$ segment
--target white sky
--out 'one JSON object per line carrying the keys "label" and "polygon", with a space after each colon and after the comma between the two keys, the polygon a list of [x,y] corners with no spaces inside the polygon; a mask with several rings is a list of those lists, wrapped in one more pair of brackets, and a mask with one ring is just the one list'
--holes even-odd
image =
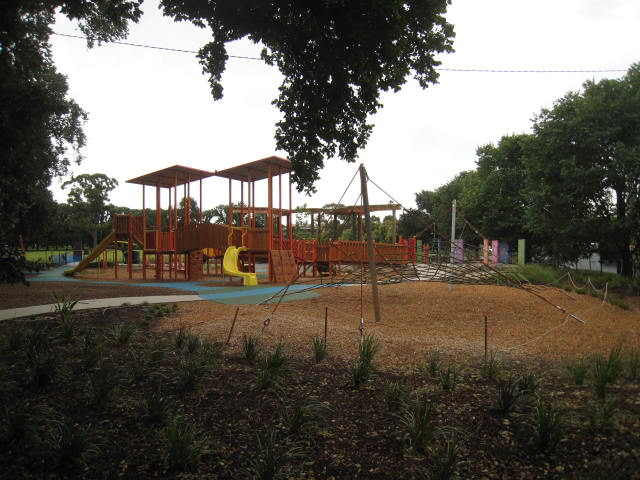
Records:
{"label": "white sky", "polygon": [[[141,208],[141,187],[124,183],[128,179],[176,164],[215,171],[275,154],[287,156],[275,150],[274,131],[281,114],[271,105],[281,81],[278,70],[254,60],[229,59],[223,81],[225,98],[215,103],[195,55],[110,44],[88,50],[85,41],[53,35],[53,55],[59,71],[69,76],[70,94],[87,112],[85,159],[72,173],[105,173],[121,182],[111,195],[112,204]],[[621,77],[625,73],[482,73],[442,71],[438,84],[423,90],[411,79],[399,93],[383,95],[384,108],[371,119],[375,126],[368,145],[354,165],[335,159],[326,161],[314,197],[294,193],[293,204],[317,207],[337,201],[362,161],[371,179],[406,207],[415,207],[415,192],[437,188],[461,171],[475,168],[476,147],[498,141],[504,135],[529,131],[532,117],[571,90],[579,90],[584,80]],[[640,1],[628,0],[453,0],[446,18],[456,28],[455,53],[441,56],[442,68],[521,70],[576,70],[623,69],[640,60]],[[197,51],[208,39],[207,31],[162,17],[155,0],[145,0],[143,19],[131,28],[127,42]],[[203,181],[205,209],[228,201],[227,181],[216,177]],[[261,48],[246,41],[228,46],[230,55],[258,56]],[[53,27],[57,33],[81,34],[64,18]],[[373,187],[370,191],[370,203],[389,203],[389,198]],[[342,203],[354,204],[358,195],[356,181]],[[66,201],[66,194],[55,181],[52,190],[57,201]],[[266,194],[258,190],[258,204],[267,205]],[[146,200],[149,207],[154,202],[152,193]],[[239,186],[233,198],[239,201]]]}

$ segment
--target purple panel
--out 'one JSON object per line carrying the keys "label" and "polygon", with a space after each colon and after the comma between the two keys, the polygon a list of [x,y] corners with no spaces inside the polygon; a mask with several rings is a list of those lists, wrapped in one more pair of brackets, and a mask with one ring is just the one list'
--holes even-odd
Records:
{"label": "purple panel", "polygon": [[464,260],[464,244],[462,239],[457,239],[455,240],[454,241],[454,263],[462,263]]}
{"label": "purple panel", "polygon": [[492,240],[491,243],[491,255],[490,259],[491,263],[498,263],[499,261],[499,241],[497,240]]}

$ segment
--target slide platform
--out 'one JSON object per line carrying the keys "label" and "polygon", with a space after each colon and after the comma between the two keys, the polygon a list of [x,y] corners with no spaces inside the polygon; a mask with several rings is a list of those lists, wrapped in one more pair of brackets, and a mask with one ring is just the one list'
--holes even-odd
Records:
{"label": "slide platform", "polygon": [[243,286],[255,286],[259,284],[256,273],[242,272],[238,270],[238,259],[240,252],[247,250],[247,247],[241,247],[229,246],[226,250],[224,255],[222,268],[225,275],[234,276],[242,278],[243,282]]}

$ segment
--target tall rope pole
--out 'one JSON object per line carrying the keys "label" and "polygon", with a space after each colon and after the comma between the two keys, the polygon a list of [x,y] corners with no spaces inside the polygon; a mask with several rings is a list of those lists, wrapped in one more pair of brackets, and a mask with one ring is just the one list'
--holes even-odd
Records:
{"label": "tall rope pole", "polygon": [[452,213],[451,236],[450,263],[450,274],[448,288],[449,291],[453,290],[453,274],[455,250],[456,220],[457,202],[455,198],[452,203]]}
{"label": "tall rope pole", "polygon": [[367,243],[369,262],[369,274],[372,287],[372,293],[374,306],[375,320],[377,324],[381,321],[381,316],[379,298],[377,278],[376,263],[373,244],[373,239],[367,185],[367,174],[364,165],[360,164],[361,192],[365,217],[365,225],[367,236]]}

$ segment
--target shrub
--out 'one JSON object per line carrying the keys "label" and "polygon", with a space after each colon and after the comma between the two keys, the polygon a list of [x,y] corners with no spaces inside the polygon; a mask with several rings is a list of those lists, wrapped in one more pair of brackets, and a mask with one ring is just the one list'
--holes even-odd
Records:
{"label": "shrub", "polygon": [[189,336],[189,332],[187,328],[183,326],[177,332],[174,337],[174,344],[176,351],[180,351],[186,346]]}
{"label": "shrub", "polygon": [[326,338],[323,338],[316,336],[312,338],[313,356],[315,363],[319,363],[323,361],[327,357],[328,353],[328,349],[327,342]]}

